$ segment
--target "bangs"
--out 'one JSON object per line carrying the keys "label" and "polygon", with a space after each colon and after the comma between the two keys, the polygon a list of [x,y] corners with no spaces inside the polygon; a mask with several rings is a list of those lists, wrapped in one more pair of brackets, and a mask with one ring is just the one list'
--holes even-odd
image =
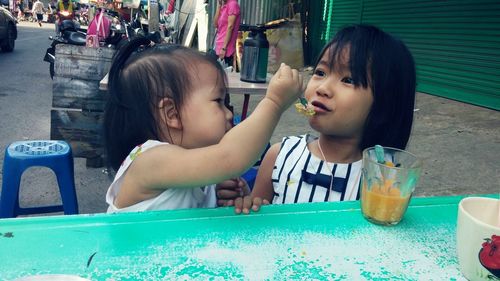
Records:
{"label": "bangs", "polygon": [[320,55],[316,64],[317,65],[324,55],[328,55],[328,60],[327,62],[330,67],[330,71],[336,71],[349,70],[355,86],[360,87],[367,88],[370,83],[368,68],[370,66],[372,59],[370,48],[370,46],[366,43],[372,41],[368,34],[354,27],[349,27],[337,33],[333,39],[326,45]]}

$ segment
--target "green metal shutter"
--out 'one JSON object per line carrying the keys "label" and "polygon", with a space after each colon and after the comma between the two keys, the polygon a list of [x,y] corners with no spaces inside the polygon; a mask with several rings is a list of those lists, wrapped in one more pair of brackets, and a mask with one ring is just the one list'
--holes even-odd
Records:
{"label": "green metal shutter", "polygon": [[313,65],[316,62],[317,58],[323,47],[334,35],[338,28],[345,25],[359,22],[360,18],[361,4],[361,0],[310,0],[308,3],[307,31],[306,44],[305,48],[306,52],[305,59],[306,57],[305,63]]}
{"label": "green metal shutter", "polygon": [[401,38],[411,50],[417,64],[418,91],[445,97],[500,110],[500,1],[462,1],[458,0],[440,1],[392,0],[394,1],[363,0],[362,22],[373,24]]}
{"label": "green metal shutter", "polygon": [[341,28],[347,25],[356,23],[360,23],[361,19],[363,1],[357,0],[333,0],[333,10],[332,27],[329,31],[329,39],[333,38],[336,32]]}
{"label": "green metal shutter", "polygon": [[325,37],[325,32],[328,28],[327,26],[329,22],[328,20],[324,20],[323,16],[330,8],[332,0],[311,0],[306,2],[307,8],[307,33],[305,39],[304,50],[305,48],[304,54],[305,64],[313,65],[315,63],[316,57],[321,50],[321,48],[325,43],[329,35],[328,33]]}
{"label": "green metal shutter", "polygon": [[403,40],[413,53],[417,67],[417,90],[423,92],[500,110],[500,1],[496,0],[448,0],[436,1],[414,0],[360,0],[354,1],[341,0],[333,2],[333,27],[328,34],[330,39],[342,25],[362,22],[375,25]]}

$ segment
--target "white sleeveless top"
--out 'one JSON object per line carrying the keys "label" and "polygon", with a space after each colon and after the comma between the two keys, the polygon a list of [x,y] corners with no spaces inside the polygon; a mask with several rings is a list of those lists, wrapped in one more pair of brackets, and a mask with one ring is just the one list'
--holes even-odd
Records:
{"label": "white sleeveless top", "polygon": [[216,207],[216,202],[215,185],[210,185],[203,188],[199,187],[195,188],[168,188],[157,196],[125,208],[117,208],[114,203],[123,181],[124,175],[132,162],[139,154],[153,147],[160,145],[168,145],[168,143],[152,140],[145,141],[145,143],[134,148],[121,165],[117,173],[106,194],[106,201],[109,205],[107,213],[126,212],[131,212],[151,210],[169,210],[176,209],[199,208],[212,208]]}
{"label": "white sleeveless top", "polygon": [[[317,138],[307,135],[293,136],[283,138],[280,150],[275,163],[272,174],[272,180],[274,192],[273,204],[282,204],[312,202],[341,201],[359,200],[359,187],[362,164],[362,159],[353,163],[328,163],[328,166],[333,170],[329,171],[324,161],[311,153],[306,145]],[[330,187],[332,174],[334,174],[332,188],[328,193]]]}

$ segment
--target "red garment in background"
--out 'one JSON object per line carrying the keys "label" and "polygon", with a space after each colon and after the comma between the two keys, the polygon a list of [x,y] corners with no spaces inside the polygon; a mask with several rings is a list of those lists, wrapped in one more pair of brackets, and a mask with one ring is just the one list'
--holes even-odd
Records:
{"label": "red garment in background", "polygon": [[87,31],[87,35],[98,35],[99,41],[103,41],[108,37],[110,33],[111,19],[110,19],[106,16],[103,17],[99,31],[97,30],[97,26],[99,18],[102,17],[103,14],[104,13],[100,12],[96,14],[96,15],[91,22],[88,27]]}
{"label": "red garment in background", "polygon": [[235,53],[236,49],[236,41],[238,34],[240,23],[240,13],[241,15],[240,7],[237,0],[228,0],[225,4],[220,7],[220,13],[219,18],[217,24],[217,32],[215,41],[216,43],[216,51],[217,55],[219,55],[225,39],[227,31],[228,24],[228,20],[229,16],[236,16],[235,20],[234,25],[230,39],[226,47],[225,57],[230,57]]}
{"label": "red garment in background", "polygon": [[170,0],[170,1],[167,8],[166,13],[166,14],[170,14],[174,12],[175,6],[175,0]]}

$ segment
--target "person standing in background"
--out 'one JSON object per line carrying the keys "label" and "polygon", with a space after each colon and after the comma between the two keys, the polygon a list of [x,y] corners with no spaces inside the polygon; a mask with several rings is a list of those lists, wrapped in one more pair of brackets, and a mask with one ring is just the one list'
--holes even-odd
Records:
{"label": "person standing in background", "polygon": [[36,18],[38,23],[41,28],[42,24],[43,16],[45,10],[44,5],[40,0],[36,0],[36,2],[34,2],[32,10],[33,15],[36,15]]}
{"label": "person standing in background", "polygon": [[24,5],[23,0],[19,0],[17,1],[18,11],[18,18],[17,16],[18,21],[24,20]]}
{"label": "person standing in background", "polygon": [[215,51],[219,58],[224,60],[227,65],[233,66],[236,49],[236,43],[240,22],[240,7],[237,0],[219,0],[214,18],[214,26],[217,30],[215,42]]}
{"label": "person standing in background", "polygon": [[73,21],[75,13],[74,12],[74,6],[72,1],[70,0],[60,0],[57,2],[56,9],[56,24],[55,22],[56,30],[56,34],[59,34],[60,28],[61,23],[65,20],[69,20]]}

